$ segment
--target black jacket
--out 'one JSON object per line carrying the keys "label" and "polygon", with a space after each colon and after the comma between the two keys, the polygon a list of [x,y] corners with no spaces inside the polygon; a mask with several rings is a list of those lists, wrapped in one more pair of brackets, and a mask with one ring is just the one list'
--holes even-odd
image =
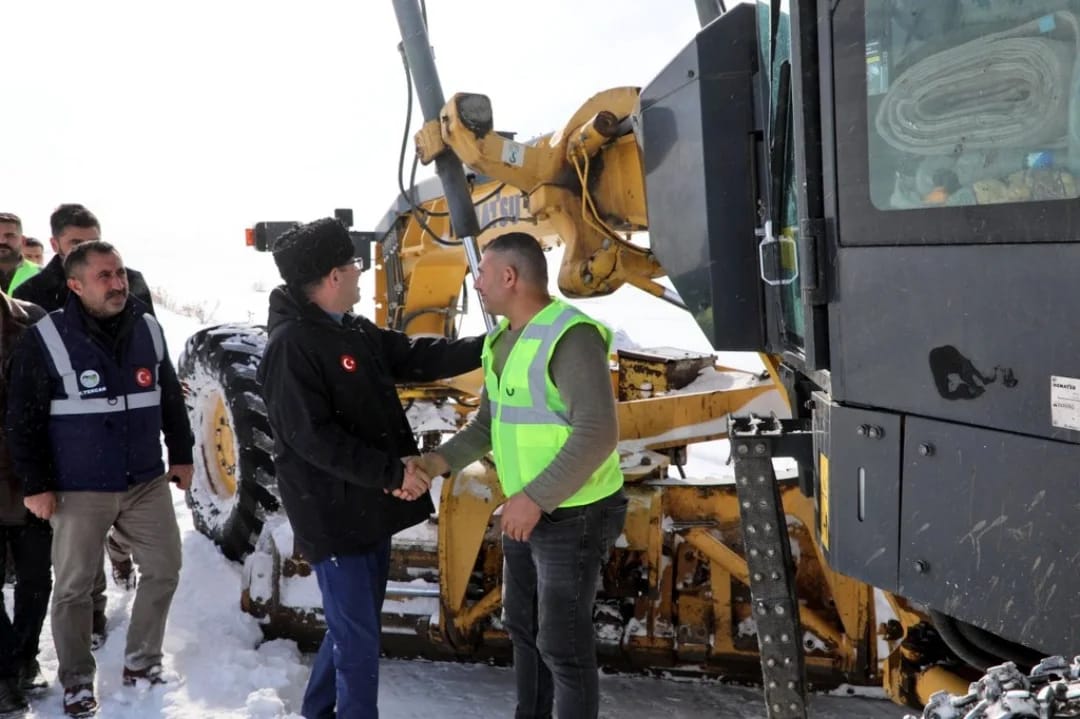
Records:
{"label": "black jacket", "polygon": [[396,382],[424,382],[458,375],[479,367],[483,337],[451,341],[441,338],[411,338],[402,333],[378,327],[365,318],[346,314],[341,325],[314,304],[299,300],[283,286],[271,292],[268,324],[270,335],[258,372],[275,440],[275,464],[280,495],[294,531],[297,551],[314,563],[332,555],[362,552],[394,533],[425,520],[434,509],[429,495],[409,503],[384,492],[400,486],[404,475],[401,458],[419,453],[395,387]]}
{"label": "black jacket", "polygon": [[[52,446],[50,440],[51,404],[54,388],[50,370],[51,362],[37,331],[32,329],[23,334],[15,346],[10,362],[5,428],[8,445],[17,475],[22,481],[24,494],[29,495],[58,490],[54,459],[54,452],[81,451],[86,462],[93,463],[92,471],[99,471],[103,462],[120,462],[116,471],[125,475],[124,459],[110,452],[104,459],[96,458],[88,448]],[[79,328],[80,341],[91,343],[106,357],[110,357],[119,372],[135,372],[135,367],[127,361],[135,327],[146,307],[130,296],[122,313],[106,326],[86,313],[78,299],[72,296],[58,319]],[[170,464],[192,464],[192,435],[181,386],[167,352],[159,366],[158,382],[161,387],[161,425]],[[153,452],[160,454],[160,437],[152,436],[143,440],[153,444]],[[138,428],[134,428],[129,438],[138,437]],[[102,367],[101,375],[108,376],[108,371]],[[121,477],[120,489],[126,488]]]}
{"label": "black jacket", "polygon": [[[0,414],[4,413],[6,405],[7,384],[12,350],[28,327],[44,316],[44,312],[35,305],[14,300],[0,292],[0,369],[3,373],[0,383]],[[23,503],[21,484],[15,473],[8,449],[6,435],[0,429],[0,525],[24,525],[30,515]]]}
{"label": "black jacket", "polygon": [[[13,293],[13,297],[36,304],[49,313],[64,307],[69,291],[63,267],[63,262],[59,255],[55,255],[41,271],[18,286]],[[130,295],[139,299],[148,307],[151,314],[155,314],[149,288],[142,274],[131,268],[126,268]]]}

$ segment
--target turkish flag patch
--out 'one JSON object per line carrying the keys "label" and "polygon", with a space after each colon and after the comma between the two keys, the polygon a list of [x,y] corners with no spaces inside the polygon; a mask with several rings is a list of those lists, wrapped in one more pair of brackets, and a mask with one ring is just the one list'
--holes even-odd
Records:
{"label": "turkish flag patch", "polygon": [[135,372],[135,381],[138,386],[144,388],[150,387],[153,383],[153,375],[149,368],[138,368]]}
{"label": "turkish flag patch", "polygon": [[347,372],[355,372],[357,368],[357,363],[354,357],[344,353],[340,358],[341,367]]}

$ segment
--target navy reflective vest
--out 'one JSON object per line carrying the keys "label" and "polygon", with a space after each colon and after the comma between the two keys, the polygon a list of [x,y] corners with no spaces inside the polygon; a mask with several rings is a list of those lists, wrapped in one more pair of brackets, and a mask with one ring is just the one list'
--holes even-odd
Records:
{"label": "navy reflective vest", "polygon": [[121,491],[164,474],[160,438],[162,427],[160,368],[164,355],[164,340],[160,326],[152,315],[136,310],[136,317],[119,363],[110,350],[88,335],[78,311],[69,302],[66,309],[52,312],[33,326],[50,360],[48,369],[52,385],[49,430],[57,491]]}

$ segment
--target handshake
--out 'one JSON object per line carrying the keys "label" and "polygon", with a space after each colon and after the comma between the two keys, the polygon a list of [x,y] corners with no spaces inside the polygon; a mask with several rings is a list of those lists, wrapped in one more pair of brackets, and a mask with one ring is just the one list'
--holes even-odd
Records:
{"label": "handshake", "polygon": [[444,474],[450,470],[448,463],[440,454],[433,452],[417,456],[405,457],[401,460],[405,466],[403,481],[401,486],[391,492],[397,498],[408,501],[413,501],[429,491],[434,477]]}

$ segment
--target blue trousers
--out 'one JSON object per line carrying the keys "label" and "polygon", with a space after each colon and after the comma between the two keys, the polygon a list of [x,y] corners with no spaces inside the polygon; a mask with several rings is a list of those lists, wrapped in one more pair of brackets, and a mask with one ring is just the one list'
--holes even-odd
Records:
{"label": "blue trousers", "polygon": [[381,611],[387,585],[391,540],[387,538],[365,553],[330,557],[313,565],[321,592],[327,631],[313,664],[301,711],[304,719],[378,719],[378,684],[381,620]]}
{"label": "blue trousers", "polygon": [[504,621],[512,641],[517,694],[516,719],[551,719],[554,707],[560,719],[597,719],[599,696],[593,609],[602,567],[624,526],[628,500],[621,490],[611,496],[585,506],[558,509],[542,516],[527,542],[518,542],[503,534],[504,568]]}

